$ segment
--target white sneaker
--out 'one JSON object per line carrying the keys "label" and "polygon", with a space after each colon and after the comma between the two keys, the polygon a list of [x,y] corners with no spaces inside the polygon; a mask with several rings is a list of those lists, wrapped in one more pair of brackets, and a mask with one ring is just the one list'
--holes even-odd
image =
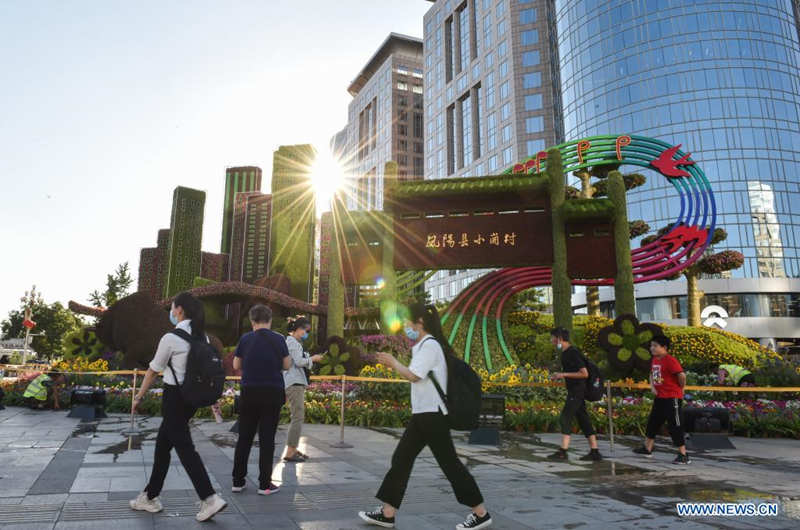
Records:
{"label": "white sneaker", "polygon": [[212,517],[226,508],[227,504],[219,495],[215,494],[200,502],[200,510],[196,516],[196,520],[200,522],[210,520]]}
{"label": "white sneaker", "polygon": [[146,492],[142,492],[134,499],[129,501],[129,504],[132,509],[142,511],[146,511],[152,513],[156,513],[163,510],[163,506],[158,497],[149,500]]}
{"label": "white sneaker", "polygon": [[246,487],[246,484],[241,485],[243,486],[232,486],[231,491],[234,493],[239,493],[243,491]]}

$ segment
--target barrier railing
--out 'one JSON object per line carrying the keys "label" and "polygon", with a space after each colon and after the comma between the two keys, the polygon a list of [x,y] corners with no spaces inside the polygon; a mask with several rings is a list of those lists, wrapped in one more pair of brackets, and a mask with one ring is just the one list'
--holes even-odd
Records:
{"label": "barrier railing", "polygon": [[[340,427],[340,441],[330,445],[337,448],[349,448],[353,446],[346,443],[344,434],[346,401],[346,382],[355,382],[411,384],[407,379],[365,377],[359,376],[337,375],[324,376],[320,375],[311,375],[311,381],[332,381],[341,382]],[[688,385],[683,388],[688,391],[744,393],[800,393],[800,387],[742,387],[720,386],[705,386]],[[609,424],[609,438],[612,456],[614,452],[614,436],[612,388],[616,388],[636,390],[650,390],[650,385],[646,383],[619,381],[614,382],[606,381],[606,408]],[[131,427],[127,434],[137,434],[135,427],[135,414],[133,410],[133,398],[136,392],[137,382],[138,377],[144,374],[145,370],[126,370],[97,371],[87,372],[68,372],[49,370],[50,373],[81,376],[88,375],[116,376],[129,375],[133,376],[133,384],[131,388]],[[565,387],[563,382],[548,381],[550,382],[483,382],[489,386],[517,388],[544,388]],[[241,376],[227,376],[226,381],[241,381]]]}

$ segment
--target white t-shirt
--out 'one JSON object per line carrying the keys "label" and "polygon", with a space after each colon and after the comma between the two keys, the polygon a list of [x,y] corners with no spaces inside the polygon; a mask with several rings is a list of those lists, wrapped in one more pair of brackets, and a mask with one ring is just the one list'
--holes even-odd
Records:
{"label": "white t-shirt", "polygon": [[[166,334],[161,338],[154,357],[148,366],[156,372],[163,372],[163,379],[165,384],[173,385],[182,384],[185,377],[186,367],[190,345],[187,341],[170,332]],[[191,329],[190,320],[186,319],[177,324],[175,328],[184,330],[191,335]],[[173,373],[173,368],[178,378],[177,384]],[[171,359],[171,369],[168,364]]]}
{"label": "white t-shirt", "polygon": [[411,394],[412,414],[435,412],[441,410],[444,415],[448,414],[447,409],[428,374],[432,371],[442,390],[446,393],[447,385],[447,368],[443,351],[439,343],[432,336],[428,335],[412,347],[412,359],[408,369],[421,379],[411,383]]}

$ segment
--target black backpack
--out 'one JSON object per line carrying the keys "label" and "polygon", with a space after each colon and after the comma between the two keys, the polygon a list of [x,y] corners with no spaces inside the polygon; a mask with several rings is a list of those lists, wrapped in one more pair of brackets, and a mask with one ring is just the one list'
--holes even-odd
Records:
{"label": "black backpack", "polygon": [[[225,373],[219,352],[207,341],[194,338],[187,331],[180,329],[174,329],[170,332],[190,343],[190,349],[188,353],[184,382],[179,386],[183,399],[189,404],[198,408],[213,405],[222,395],[225,378]],[[177,383],[178,379],[170,360],[168,363]]]}
{"label": "black backpack", "polygon": [[584,400],[594,402],[602,400],[605,393],[605,380],[599,368],[594,362],[587,358],[581,353],[581,355],[588,371],[588,377],[586,380],[586,387],[584,395]]}
{"label": "black backpack", "polygon": [[447,393],[445,394],[432,372],[428,374],[448,411],[447,419],[450,428],[456,430],[472,430],[477,429],[481,410],[482,394],[481,379],[473,369],[464,361],[448,354],[444,353],[448,374],[448,383]]}

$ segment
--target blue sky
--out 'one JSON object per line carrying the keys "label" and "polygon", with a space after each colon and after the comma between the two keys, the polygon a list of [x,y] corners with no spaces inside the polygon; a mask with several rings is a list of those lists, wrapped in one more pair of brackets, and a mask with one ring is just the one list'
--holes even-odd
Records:
{"label": "blue sky", "polygon": [[10,0],[0,3],[0,109],[0,320],[18,305],[23,292],[35,283],[47,301],[86,301],[89,292],[104,285],[105,275],[126,260],[136,275],[140,247],[154,246],[158,228],[168,227],[172,190],[179,184],[207,191],[203,240],[204,251],[219,251],[225,166],[258,165],[264,170],[264,191],[268,191],[272,154],[279,145],[307,143],[326,147],[330,137],[344,126],[349,98],[347,86],[390,31],[422,37],[422,16],[432,4],[423,0],[251,1],[44,1]]}

